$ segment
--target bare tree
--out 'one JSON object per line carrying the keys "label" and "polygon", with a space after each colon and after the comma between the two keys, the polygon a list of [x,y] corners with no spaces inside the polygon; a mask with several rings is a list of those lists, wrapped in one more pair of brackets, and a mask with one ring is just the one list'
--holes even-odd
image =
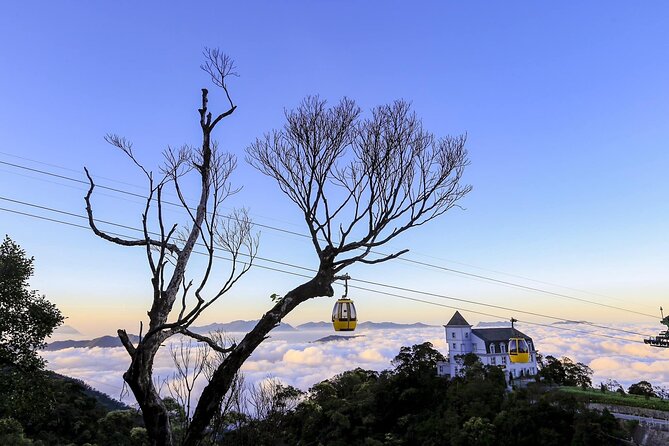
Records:
{"label": "bare tree", "polygon": [[[187,429],[190,418],[191,408],[194,388],[200,377],[204,376],[206,366],[210,352],[210,347],[205,343],[203,347],[195,346],[192,339],[180,338],[178,343],[173,343],[169,345],[169,351],[175,366],[175,370],[171,379],[167,381],[167,387],[170,395],[184,411],[184,424],[181,429],[182,436]],[[179,443],[184,439],[179,439]]]}
{"label": "bare tree", "polygon": [[421,122],[411,110],[408,103],[401,101],[375,108],[369,118],[361,118],[361,111],[349,98],[328,109],[326,102],[316,97],[307,97],[296,110],[287,112],[285,126],[258,139],[247,149],[248,161],[261,172],[276,180],[278,186],[297,206],[303,216],[319,259],[318,271],[313,278],[285,294],[228,355],[213,375],[210,383],[202,393],[185,440],[186,445],[197,444],[216,410],[216,406],[229,387],[236,372],[255,349],[289,312],[308,299],[335,294],[332,287],[337,273],[356,262],[374,264],[396,258],[408,250],[379,255],[375,250],[406,231],[436,218],[455,206],[460,199],[470,191],[470,186],[461,184],[462,175],[468,162],[464,136],[439,138],[424,130]]}
{"label": "bare tree", "polygon": [[[318,269],[314,277],[280,297],[239,343],[224,347],[210,338],[193,333],[188,328],[206,308],[232,286],[251,264],[247,263],[239,270],[234,267],[243,249],[254,259],[257,241],[251,234],[249,218],[243,213],[221,224],[218,213],[220,201],[235,191],[229,186],[228,177],[234,166],[234,158],[219,154],[210,138],[215,125],[235,111],[225,80],[235,72],[231,60],[217,51],[208,49],[203,67],[225,93],[230,105],[229,109],[214,119],[207,109],[207,89],[202,89],[202,106],[199,110],[203,139],[201,148],[168,149],[162,178],[158,181],[135,158],[130,144],[124,138],[109,136],[108,141],[122,149],[143,171],[149,182],[150,190],[142,220],[144,236],[137,240],[127,240],[102,232],[96,227],[90,204],[94,183],[89,174],[91,186],[86,199],[90,226],[97,235],[120,245],[145,247],[148,262],[152,272],[153,298],[148,332],[135,347],[124,330],[119,330],[119,335],[133,361],[124,376],[140,405],[152,444],[172,445],[168,415],[151,380],[153,360],[162,342],[178,332],[205,343],[225,356],[213,372],[199,399],[182,443],[188,446],[200,444],[220,410],[225,397],[234,386],[241,366],[288,313],[310,298],[334,295],[332,284],[343,269],[355,263],[374,264],[394,259],[408,250],[379,254],[376,250],[410,229],[437,218],[455,206],[471,187],[461,184],[464,169],[468,162],[464,136],[438,138],[423,129],[421,122],[403,100],[375,108],[369,118],[362,118],[360,110],[352,100],[344,99],[330,109],[318,97],[309,97],[294,111],[287,112],[285,126],[258,139],[247,149],[248,161],[261,172],[276,180],[278,186],[301,211],[319,260]],[[189,229],[179,238],[176,224],[168,229],[163,223],[161,201],[163,188],[172,184],[191,220]],[[203,289],[210,277],[216,241],[233,256],[233,268],[223,287],[210,298],[203,297]],[[186,298],[193,289],[193,282],[185,280],[185,269],[197,240],[204,244],[209,260],[200,283],[195,289],[196,302],[189,308]],[[200,176],[201,194],[195,212],[189,207],[181,192],[180,179],[193,170]],[[156,235],[148,230],[150,209],[156,209],[159,229]],[[172,321],[167,321],[179,294],[181,298],[180,310]]]}
{"label": "bare tree", "polygon": [[[203,379],[208,383],[216,369],[226,357],[225,349],[213,350],[208,344],[196,343],[191,339],[181,337],[177,342],[169,343],[169,350],[175,370],[171,378],[163,380],[170,397],[179,408],[179,416],[172,416],[172,433],[175,444],[181,444],[188,427],[192,412],[191,408],[196,396],[194,392],[197,385]],[[209,437],[214,439],[221,435],[228,426],[227,416],[233,411],[241,413],[245,389],[243,375],[239,373],[222,401],[207,431]],[[215,341],[217,345],[226,347],[234,344],[234,340],[221,331],[215,331],[208,336]],[[178,419],[175,426],[174,418]],[[161,387],[157,385],[159,393]]]}
{"label": "bare tree", "polygon": [[[226,355],[234,346],[225,347],[210,337],[195,333],[189,329],[200,315],[223,295],[248,271],[257,252],[258,239],[252,232],[252,225],[246,211],[239,211],[224,217],[221,206],[225,199],[237,191],[230,184],[230,176],[236,166],[235,156],[219,151],[211,133],[218,124],[236,110],[227,87],[228,77],[236,75],[233,60],[215,49],[205,49],[205,62],[201,68],[211,76],[212,82],[223,90],[229,104],[227,110],[215,116],[208,109],[208,89],[202,89],[199,112],[203,143],[198,147],[184,146],[179,149],[167,148],[164,153],[165,161],[158,176],[142,165],[135,156],[131,142],[117,135],[107,135],[106,140],[123,151],[143,173],[148,182],[148,192],[142,216],[142,236],[136,239],[129,239],[105,232],[99,228],[93,215],[92,198],[96,183],[86,168],[90,186],[85,198],[89,224],[95,234],[106,240],[122,246],[143,247],[151,273],[152,305],[148,313],[149,323],[147,333],[134,345],[125,330],[118,330],[118,335],[131,358],[131,363],[124,376],[141,409],[149,437],[153,445],[173,445],[168,412],[153,381],[153,365],[155,356],[164,342],[173,335],[181,334],[207,344],[211,349]],[[165,203],[163,196],[167,188],[173,192],[188,216],[185,224],[168,224],[165,220],[163,210]],[[186,278],[187,266],[197,244],[205,256],[205,269],[194,279]],[[227,252],[232,265],[215,286],[211,282],[215,260],[219,251]],[[195,176],[199,185],[199,198],[192,206],[183,193],[183,185],[189,176]],[[243,263],[240,256],[247,256]]]}

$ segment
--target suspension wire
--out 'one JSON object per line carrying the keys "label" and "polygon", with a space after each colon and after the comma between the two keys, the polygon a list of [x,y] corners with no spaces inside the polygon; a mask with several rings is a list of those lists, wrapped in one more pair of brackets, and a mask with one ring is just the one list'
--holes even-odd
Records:
{"label": "suspension wire", "polygon": [[563,298],[613,309],[626,311],[632,313],[653,318],[658,316],[625,308],[585,299],[533,287],[493,278],[477,274],[466,272],[428,263],[410,259],[403,259],[407,262],[430,267],[462,275],[476,278],[491,282],[505,285],[531,291],[538,292]]}
{"label": "suspension wire", "polygon": [[[533,312],[505,307],[491,304],[485,304],[465,299],[457,298],[452,296],[417,290],[409,288],[385,284],[377,282],[360,279],[351,279],[363,283],[385,287],[398,290],[426,295],[433,297],[470,303],[477,305],[484,305],[508,311],[515,311],[520,313],[552,319],[564,322],[564,318],[555,317]],[[14,203],[62,214],[86,220],[88,217],[77,214],[57,209],[23,201],[0,196],[0,200],[8,201]],[[267,258],[256,257],[261,260],[311,272],[317,272],[314,269]],[[142,233],[141,229],[104,220],[96,220],[102,223]],[[616,330],[642,336],[644,334],[622,329],[616,329]],[[594,327],[613,330],[611,327],[599,326],[593,323],[588,323]],[[644,315],[646,314],[614,307],[616,309],[627,311],[638,314]],[[155,232],[151,235],[157,235]]]}
{"label": "suspension wire", "polygon": [[[13,167],[53,177],[70,181],[88,186],[91,184],[87,181],[42,170],[7,162],[0,160],[0,164],[4,164]],[[145,200],[148,198],[145,195],[108,186],[95,184],[95,187]],[[305,238],[310,238],[307,235],[294,231],[253,222],[255,226]],[[161,201],[165,204],[179,208],[183,208],[183,204],[170,201],[165,200]],[[223,215],[222,214],[221,217],[231,218]],[[194,210],[192,207],[188,209]]]}
{"label": "suspension wire", "polygon": [[[479,274],[472,273],[403,257],[399,257],[399,260],[408,263],[433,268],[439,270],[493,283],[523,289],[527,291],[536,292],[557,297],[581,302],[606,308],[627,312],[655,319],[656,315],[651,314],[613,305],[603,303],[551,291],[536,287],[532,287]],[[0,160],[0,164],[8,165],[12,167],[58,178],[81,184],[88,185],[88,181],[70,177],[39,169]],[[252,222],[255,226],[304,238],[311,239],[309,235],[298,232],[260,223]],[[96,185],[96,187],[146,200],[146,196],[125,190],[102,185]],[[163,203],[183,209],[183,204],[163,200]],[[383,256],[387,255],[376,251],[371,251],[372,253]],[[221,217],[228,218],[233,218],[229,216],[221,215]],[[112,180],[124,184],[128,184],[116,180]]]}
{"label": "suspension wire", "polygon": [[[360,279],[350,279],[357,282],[378,286],[455,301],[520,313],[566,322],[590,326],[606,330],[626,333],[643,336],[645,334],[622,329],[578,321],[573,321],[553,316],[485,303],[449,296],[432,293]],[[375,293],[428,304],[504,319],[502,316],[485,313],[469,309],[464,309],[434,302],[363,287],[350,285],[350,287]],[[89,226],[81,225],[65,221],[5,208],[0,208],[0,211],[8,212],[83,229],[90,230]],[[641,342],[615,336],[594,333],[594,332],[527,321],[521,321],[529,324],[572,331],[631,342]],[[310,279],[309,275],[253,263],[251,266]],[[259,260],[303,270],[314,273],[314,269],[261,257],[254,257]],[[142,230],[109,222],[108,224],[118,226],[135,231],[142,232]],[[79,215],[53,209],[54,212],[59,212],[81,218],[88,218]],[[214,258],[230,261],[233,260],[219,255],[213,255]],[[128,237],[123,234],[109,232],[109,234],[122,237]],[[193,252],[202,255],[208,254],[194,250]],[[34,206],[44,209],[51,209],[38,205]],[[17,200],[11,201],[22,203]]]}
{"label": "suspension wire", "polygon": [[[583,324],[581,321],[572,321],[557,317],[529,311],[521,310],[493,304],[486,304],[478,302],[446,295],[397,286],[359,279],[350,279],[352,280],[372,285],[381,286],[387,288],[429,296],[479,305],[483,305],[492,308],[526,314],[529,315],[541,317],[558,321]],[[588,322],[587,325],[608,330],[613,330],[630,334],[643,336],[643,333],[605,326],[600,325]]]}
{"label": "suspension wire", "polygon": [[[491,317],[504,319],[504,316],[469,309],[465,309],[426,300],[404,296],[393,293],[356,286],[350,285],[348,287],[398,298],[432,305]],[[603,334],[585,330],[542,323],[516,319],[516,321],[532,325],[573,332],[612,339],[635,343],[644,343],[641,340],[624,338],[616,336]],[[580,324],[580,322],[572,321],[575,323]],[[621,330],[615,329],[617,331]]]}
{"label": "suspension wire", "polygon": [[[489,276],[480,276],[462,271],[445,267],[427,262],[424,262],[399,256],[398,260],[408,263],[424,266],[462,275],[468,276],[486,281],[495,282],[504,285],[514,287],[524,288],[530,291],[535,291],[543,293],[552,294],[561,297],[579,299],[540,289],[533,288],[488,277]],[[473,265],[461,262],[445,260],[446,261],[481,270],[518,278],[546,285],[559,287],[578,292],[583,292],[608,299],[621,300],[600,294],[534,279],[514,274],[483,268]],[[81,173],[76,169],[68,168],[1,151],[0,154],[11,157],[75,173]],[[311,239],[309,235],[276,227],[253,222],[253,225],[276,231],[288,231],[289,234]],[[136,188],[141,188],[141,186],[116,179],[103,176],[97,176],[99,178]],[[0,161],[0,163],[12,166],[12,167],[29,169],[35,172],[50,176],[51,173],[34,169],[28,167]],[[89,184],[85,181],[76,179],[69,177],[67,179],[85,184]],[[382,256],[386,256],[386,254],[374,250],[369,252]],[[128,191],[113,189],[111,190],[125,194]],[[146,199],[145,195],[135,195],[141,198]],[[166,204],[177,205],[176,203],[170,203],[166,202]],[[106,188],[106,186],[98,186],[101,188]],[[444,259],[435,258],[439,261]]]}

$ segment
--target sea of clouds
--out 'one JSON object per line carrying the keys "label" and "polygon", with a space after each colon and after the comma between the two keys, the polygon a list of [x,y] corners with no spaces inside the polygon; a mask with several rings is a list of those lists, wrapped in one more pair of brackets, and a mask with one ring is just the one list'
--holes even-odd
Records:
{"label": "sea of clouds", "polygon": [[[312,342],[333,332],[312,331],[276,333],[260,345],[242,368],[247,383],[256,383],[271,377],[306,391],[316,383],[357,367],[379,371],[392,368],[391,361],[403,347],[430,341],[444,355],[448,354],[443,327],[416,328],[371,330],[355,330],[356,338],[327,342]],[[655,385],[669,386],[669,349],[653,348],[643,344],[642,337],[622,332],[618,333],[583,325],[568,324],[548,327],[526,326],[517,327],[533,338],[536,348],[545,356],[567,357],[590,366],[594,370],[593,381],[594,386],[609,379],[615,379],[626,388],[633,383],[646,379]],[[124,348],[70,348],[62,350],[41,353],[48,362],[48,368],[62,374],[81,379],[93,387],[117,399],[121,394],[123,373],[129,365],[129,357]],[[168,348],[163,348],[155,360],[154,373],[162,380],[170,380],[174,373],[174,364]],[[644,325],[625,325],[619,329],[654,334],[658,327]],[[596,336],[607,335],[628,339],[634,342]],[[123,401],[129,404],[134,402],[131,396],[123,396]],[[242,333],[230,333],[233,338],[241,339]],[[201,379],[195,392],[205,384]]]}

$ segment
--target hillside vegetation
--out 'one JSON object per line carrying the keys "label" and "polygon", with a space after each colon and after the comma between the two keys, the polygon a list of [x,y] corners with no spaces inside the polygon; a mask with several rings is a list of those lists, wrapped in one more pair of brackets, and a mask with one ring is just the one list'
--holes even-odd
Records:
{"label": "hillside vegetation", "polygon": [[[598,398],[612,404],[630,403],[657,403],[657,398],[619,394],[537,383],[509,392],[501,368],[484,366],[475,355],[465,355],[459,359],[464,367],[462,375],[450,380],[435,376],[435,363],[444,357],[428,343],[403,347],[392,362],[393,369],[379,372],[356,368],[316,384],[307,393],[273,380],[260,386],[246,386],[228,400],[204,445],[236,446],[251,445],[365,445],[370,446],[393,445],[513,446],[536,445],[619,445],[631,438],[632,424],[620,424],[606,409],[601,413],[586,409],[586,403]],[[11,389],[0,387],[0,444],[48,445],[144,446],[149,444],[140,414],[94,391],[79,381],[52,374],[38,378],[24,376],[25,382],[14,376],[15,382],[25,385]],[[174,435],[178,441],[188,422],[185,412],[175,399],[167,398]],[[543,373],[561,379],[555,368],[573,363],[563,360],[550,362]],[[578,382],[589,378],[585,376],[575,375]],[[575,364],[571,371],[584,370]],[[575,378],[567,373],[566,380]]]}
{"label": "hillside vegetation", "polygon": [[643,408],[669,412],[669,401],[653,396],[636,395],[627,393],[597,390],[590,388],[584,389],[577,387],[562,387],[558,390],[567,395],[573,396],[577,401],[589,403],[596,403]]}

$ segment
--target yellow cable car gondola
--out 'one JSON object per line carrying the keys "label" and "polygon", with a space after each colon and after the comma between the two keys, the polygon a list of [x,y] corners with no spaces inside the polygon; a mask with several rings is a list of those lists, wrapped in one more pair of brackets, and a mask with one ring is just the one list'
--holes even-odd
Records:
{"label": "yellow cable car gondola", "polygon": [[357,314],[355,306],[352,300],[347,297],[348,287],[347,282],[350,277],[347,275],[340,277],[345,280],[345,294],[339,299],[338,299],[333,308],[332,317],[333,327],[335,331],[351,331],[355,330],[357,323]]}
{"label": "yellow cable car gondola", "polygon": [[[508,345],[508,352],[510,359],[511,363],[527,363],[530,361],[530,357],[529,346],[525,338],[521,337],[510,337]],[[513,333],[516,334],[516,331],[513,325],[516,321],[513,317],[511,320],[512,328]]]}
{"label": "yellow cable car gondola", "polygon": [[351,331],[355,330],[357,323],[356,310],[353,301],[345,298],[342,298],[337,300],[334,306],[332,316],[333,327],[335,331]]}

